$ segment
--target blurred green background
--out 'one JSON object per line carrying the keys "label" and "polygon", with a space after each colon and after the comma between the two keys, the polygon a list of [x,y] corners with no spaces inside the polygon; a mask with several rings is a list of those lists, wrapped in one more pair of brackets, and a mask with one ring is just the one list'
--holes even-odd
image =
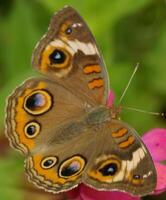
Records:
{"label": "blurred green background", "polygon": [[[50,18],[54,12],[66,5],[71,5],[82,15],[92,31],[100,48],[106,63],[110,77],[110,84],[116,96],[116,101],[119,98],[130,77],[137,62],[140,62],[140,67],[121,105],[123,105],[150,111],[166,112],[166,66],[165,62],[166,52],[166,0],[141,0],[137,1],[131,0],[107,0],[103,1],[99,0],[86,0],[82,1],[74,0],[8,0],[0,0],[0,114],[0,199],[5,200],[23,200],[30,199],[34,200],[38,199],[42,200],[63,199],[61,195],[54,196],[37,189],[27,182],[27,180],[24,176],[23,167],[23,157],[9,147],[8,143],[4,136],[5,99],[17,85],[30,76],[36,74],[32,68],[30,62],[33,49],[36,43],[46,31],[49,23]],[[131,124],[138,131],[140,135],[153,128],[158,127],[165,127],[165,118],[124,110],[122,113],[122,119]],[[166,193],[155,197],[146,197],[143,199],[166,199]]]}

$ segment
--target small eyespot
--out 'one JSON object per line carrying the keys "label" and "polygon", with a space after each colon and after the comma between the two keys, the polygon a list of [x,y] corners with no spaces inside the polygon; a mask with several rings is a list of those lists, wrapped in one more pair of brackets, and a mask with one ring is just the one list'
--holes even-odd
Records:
{"label": "small eyespot", "polygon": [[58,161],[57,157],[52,156],[44,158],[41,162],[41,167],[44,169],[49,169],[56,165],[56,164]]}
{"label": "small eyespot", "polygon": [[35,122],[31,122],[29,123],[25,126],[24,131],[26,136],[31,139],[32,138],[36,137],[39,133],[41,128],[40,127],[39,123]]}
{"label": "small eyespot", "polygon": [[142,177],[138,174],[136,174],[132,176],[134,177],[132,178],[136,179],[140,179]]}
{"label": "small eyespot", "polygon": [[53,64],[63,64],[65,62],[66,58],[66,56],[64,52],[60,50],[56,49],[50,54],[49,58],[52,65]]}
{"label": "small eyespot", "polygon": [[110,163],[106,165],[102,168],[98,170],[100,171],[98,172],[102,173],[103,176],[111,176],[115,175],[118,169],[118,167],[116,163]]}
{"label": "small eyespot", "polygon": [[24,109],[29,113],[33,115],[38,115],[42,114],[46,112],[51,108],[53,101],[52,97],[47,91],[41,90],[37,90],[28,95],[25,99],[24,105]]}
{"label": "small eyespot", "polygon": [[59,176],[65,178],[71,177],[75,176],[79,174],[83,171],[84,168],[86,163],[85,159],[80,156],[73,156],[73,157],[68,159],[61,164],[59,171]]}
{"label": "small eyespot", "polygon": [[71,34],[73,30],[72,29],[71,27],[68,27],[65,31],[66,34],[69,35]]}

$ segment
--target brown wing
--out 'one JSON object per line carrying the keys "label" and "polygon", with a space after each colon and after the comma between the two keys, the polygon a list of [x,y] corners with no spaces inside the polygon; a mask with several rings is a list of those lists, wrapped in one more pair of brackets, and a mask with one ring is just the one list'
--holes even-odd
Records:
{"label": "brown wing", "polygon": [[92,132],[83,122],[79,121],[69,122],[59,129],[54,131],[45,141],[41,148],[32,152],[32,154],[26,159],[26,163],[25,168],[30,180],[38,186],[38,187],[50,192],[57,193],[65,191],[70,190],[75,187],[82,182],[82,177],[85,171],[87,164],[91,161],[90,158],[92,154],[92,148],[88,148],[92,145],[94,148],[94,142],[92,139]]}
{"label": "brown wing", "polygon": [[36,47],[33,55],[32,62],[33,66],[40,72],[54,79],[59,82],[70,90],[74,91],[80,97],[88,98],[94,101],[95,104],[104,104],[106,103],[109,87],[109,80],[107,75],[107,71],[104,65],[103,61],[97,48],[95,40],[86,24],[79,14],[71,7],[65,7],[53,16],[47,33],[39,42]]}
{"label": "brown wing", "polygon": [[93,156],[93,159],[91,160],[87,170],[87,172],[83,178],[84,183],[99,190],[121,191],[129,193],[136,196],[143,196],[153,192],[156,186],[156,171],[151,157],[148,151],[136,132],[136,131],[123,122],[116,120],[112,120],[111,122],[107,123],[100,128],[96,128],[96,134],[100,135],[96,143],[97,149]]}
{"label": "brown wing", "polygon": [[87,104],[91,107],[91,103],[84,101],[84,102],[79,99],[62,86],[55,83],[46,79],[37,79],[36,78],[27,80],[24,84],[17,88],[9,98],[7,107],[6,126],[6,132],[11,142],[12,146],[26,154],[27,154],[36,148],[39,148],[38,143],[42,146],[44,142],[52,133],[56,129],[61,126],[68,121],[72,121],[85,114]]}

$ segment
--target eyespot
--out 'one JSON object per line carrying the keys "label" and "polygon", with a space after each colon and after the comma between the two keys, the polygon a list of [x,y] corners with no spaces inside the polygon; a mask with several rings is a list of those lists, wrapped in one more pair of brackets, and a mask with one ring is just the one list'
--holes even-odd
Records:
{"label": "eyespot", "polygon": [[116,163],[110,163],[104,166],[104,167],[99,170],[99,172],[101,172],[103,176],[107,176],[111,175],[112,176],[116,174],[114,173],[116,173],[118,168]]}
{"label": "eyespot", "polygon": [[26,136],[31,139],[32,138],[36,137],[39,133],[41,128],[40,127],[39,123],[35,122],[31,122],[29,123],[25,126],[24,131]]}
{"label": "eyespot", "polygon": [[142,177],[138,174],[134,174],[136,175],[133,175],[133,178],[138,180]]}
{"label": "eyespot", "polygon": [[67,178],[75,176],[81,173],[83,170],[85,166],[86,162],[84,158],[80,156],[74,156],[64,161],[61,165],[59,169],[59,176],[65,178]]}
{"label": "eyespot", "polygon": [[101,164],[101,165],[98,170],[103,176],[113,176],[118,172],[120,168],[120,164],[118,160],[113,159],[109,159],[111,160],[108,160]]}
{"label": "eyespot", "polygon": [[50,60],[51,65],[52,64],[60,64],[64,63],[66,59],[66,55],[63,51],[56,49],[50,54],[49,58]]}
{"label": "eyespot", "polygon": [[42,114],[46,112],[51,108],[53,101],[52,97],[47,91],[43,90],[37,90],[28,95],[25,99],[24,105],[24,109],[30,114],[34,115],[38,115]]}
{"label": "eyespot", "polygon": [[44,169],[49,169],[56,165],[57,161],[58,163],[58,158],[53,156],[48,157],[44,158],[41,162],[41,167]]}
{"label": "eyespot", "polygon": [[40,63],[40,67],[43,73],[49,73],[54,76],[55,75],[61,78],[62,77],[63,77],[69,73],[73,67],[71,62],[72,62],[73,49],[70,48],[70,47],[60,40],[54,40],[56,41],[52,41],[49,45],[46,46],[41,55]]}
{"label": "eyespot", "polygon": [[134,174],[132,180],[131,179],[132,183],[132,184],[137,185],[142,185],[145,180],[144,180],[140,174]]}
{"label": "eyespot", "polygon": [[71,27],[67,27],[69,28],[66,28],[65,33],[68,35],[70,35],[72,32],[73,31]]}
{"label": "eyespot", "polygon": [[49,60],[45,59],[42,61],[46,63],[41,64],[44,65],[50,66],[49,67],[50,70],[54,70],[66,68],[70,66],[71,55],[70,54],[68,51],[60,47],[49,46],[49,47],[45,48],[47,49],[43,52],[43,57],[47,58],[48,55],[48,59]]}
{"label": "eyespot", "polygon": [[115,155],[106,155],[105,154],[98,156],[98,157],[95,162],[95,163],[92,167],[88,169],[87,173],[91,178],[99,181],[105,183],[112,183],[114,179],[117,175],[118,177],[121,167],[121,160]]}

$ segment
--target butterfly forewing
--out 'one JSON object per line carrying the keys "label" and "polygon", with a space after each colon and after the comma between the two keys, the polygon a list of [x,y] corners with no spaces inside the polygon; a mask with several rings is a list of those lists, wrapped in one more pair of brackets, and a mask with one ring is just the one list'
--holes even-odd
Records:
{"label": "butterfly forewing", "polygon": [[[38,78],[34,78],[27,80],[24,84],[17,88],[9,98],[7,108],[6,125],[7,123],[6,130],[7,136],[10,138],[11,145],[26,154],[34,149],[36,149],[43,145],[45,140],[51,136],[58,128],[68,121],[71,121],[78,118],[78,116],[82,116],[85,112],[85,108],[86,102],[83,102],[63,87],[58,84],[47,79]],[[90,106],[90,101],[86,103]]]}
{"label": "butterfly forewing", "polygon": [[58,81],[63,85],[69,89],[75,92],[80,97],[88,98],[92,100],[97,104],[106,104],[107,96],[109,88],[109,82],[106,68],[105,67],[96,44],[95,40],[86,24],[79,14],[71,7],[66,7],[60,11],[53,16],[47,33],[36,46],[33,56],[32,61],[33,66],[40,72]]}

